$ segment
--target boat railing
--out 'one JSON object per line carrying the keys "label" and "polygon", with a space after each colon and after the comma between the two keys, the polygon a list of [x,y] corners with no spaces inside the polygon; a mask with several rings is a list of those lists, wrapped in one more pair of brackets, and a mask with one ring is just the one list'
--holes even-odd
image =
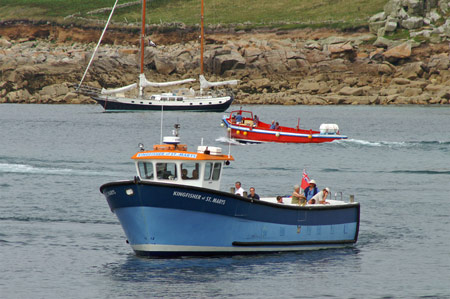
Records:
{"label": "boat railing", "polygon": [[[335,199],[331,199],[327,200],[328,204],[308,204],[304,205],[307,207],[320,206],[336,206],[345,205],[350,203],[354,203],[354,196],[350,195],[348,203],[342,199],[340,200]],[[300,206],[297,204],[292,204],[291,201],[291,197],[283,197],[283,203],[278,203],[276,199],[276,197],[261,197],[260,200],[266,202],[283,205],[288,206]]]}

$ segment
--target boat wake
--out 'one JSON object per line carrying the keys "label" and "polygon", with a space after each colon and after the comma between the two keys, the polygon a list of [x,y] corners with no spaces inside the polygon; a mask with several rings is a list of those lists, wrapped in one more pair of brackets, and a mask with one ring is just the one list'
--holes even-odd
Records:
{"label": "boat wake", "polygon": [[55,223],[65,223],[88,224],[98,224],[115,225],[118,223],[115,221],[99,220],[81,219],[73,218],[75,219],[61,218],[51,218],[43,217],[21,216],[6,216],[4,217],[0,217],[0,221],[11,221],[24,222],[28,222]]}
{"label": "boat wake", "polygon": [[362,147],[378,147],[399,148],[424,149],[429,150],[433,149],[442,150],[446,150],[450,151],[450,141],[371,141],[355,139],[349,139],[345,140],[337,140],[332,142],[344,145],[352,145]]}
{"label": "boat wake", "polygon": [[233,145],[244,145],[244,144],[237,141],[233,139],[228,138],[223,136],[224,137],[220,137],[215,140],[215,141],[226,144],[230,144],[231,143]]}
{"label": "boat wake", "polygon": [[[40,166],[35,166],[26,164],[8,163],[0,163],[0,173],[32,174],[60,175],[91,176],[105,176],[105,172],[101,172],[88,170],[81,170],[66,168],[60,168]],[[109,172],[108,175],[112,175]]]}
{"label": "boat wake", "polygon": [[344,144],[351,144],[363,146],[378,147],[386,146],[390,147],[395,146],[399,147],[407,145],[406,144],[406,142],[385,141],[370,141],[355,139],[346,139],[348,140],[344,140],[334,141],[336,142]]}

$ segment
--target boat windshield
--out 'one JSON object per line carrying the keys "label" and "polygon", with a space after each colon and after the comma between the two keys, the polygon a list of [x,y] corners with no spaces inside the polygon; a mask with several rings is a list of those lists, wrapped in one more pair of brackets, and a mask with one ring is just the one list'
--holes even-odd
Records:
{"label": "boat windshield", "polygon": [[154,175],[153,164],[152,162],[139,162],[138,164],[139,174],[142,179],[154,179]]}
{"label": "boat windshield", "polygon": [[199,163],[181,163],[181,169],[182,179],[185,180],[197,180],[199,177]]}
{"label": "boat windshield", "polygon": [[162,180],[175,180],[177,177],[177,170],[176,163],[156,163],[156,167],[157,179]]}

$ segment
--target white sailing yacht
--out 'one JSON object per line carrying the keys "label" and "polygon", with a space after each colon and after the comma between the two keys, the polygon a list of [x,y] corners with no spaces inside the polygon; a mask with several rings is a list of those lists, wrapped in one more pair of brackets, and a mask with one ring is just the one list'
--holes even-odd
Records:
{"label": "white sailing yacht", "polygon": [[[165,82],[152,82],[147,80],[144,71],[145,29],[146,0],[142,0],[142,14],[140,44],[140,68],[139,81],[130,85],[114,89],[104,89],[98,90],[81,86],[84,78],[95,54],[95,51],[78,87],[79,91],[89,95],[107,111],[151,110],[175,110],[198,111],[212,111],[223,112],[230,106],[234,99],[233,94],[226,90],[209,89],[209,88],[227,85],[236,85],[239,80],[233,80],[217,82],[210,82],[206,80],[203,74],[204,27],[204,9],[203,0],[201,2],[201,39],[200,72],[199,80],[200,84],[200,89],[196,91],[192,89],[182,88],[167,93],[153,94],[147,94],[144,89],[146,87],[165,87],[179,85],[196,81],[195,79],[186,79],[177,81]],[[137,96],[127,96],[127,92],[138,89]],[[117,0],[116,2],[104,30],[105,31],[116,6]],[[98,42],[100,44],[103,34]]]}

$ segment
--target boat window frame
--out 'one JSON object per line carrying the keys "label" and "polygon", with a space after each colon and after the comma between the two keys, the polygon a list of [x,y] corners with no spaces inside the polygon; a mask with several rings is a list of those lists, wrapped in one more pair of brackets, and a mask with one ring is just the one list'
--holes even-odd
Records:
{"label": "boat window frame", "polygon": [[[222,164],[224,163],[220,162],[215,162],[213,167],[212,180],[215,181],[219,181],[221,176]],[[219,166],[218,168],[215,166]]]}
{"label": "boat window frame", "polygon": [[[204,165],[204,172],[203,170],[204,176],[204,181],[210,181],[212,176],[213,164],[215,163],[211,162],[205,162]],[[209,171],[209,173],[206,172]]]}
{"label": "boat window frame", "polygon": [[[191,181],[198,181],[200,178],[200,167],[201,167],[199,162],[181,162],[180,165],[180,170],[181,178],[182,180]],[[183,169],[184,169],[188,170],[187,177],[185,178],[183,178],[182,171],[183,173]],[[194,175],[194,171],[197,171],[197,176],[195,179]],[[189,178],[189,171],[191,172]],[[184,168],[183,166],[188,166]]]}
{"label": "boat window frame", "polygon": [[[164,162],[160,161],[162,162],[156,162],[155,164],[156,176],[157,180],[161,180],[164,181],[168,180],[170,181],[177,180],[178,178],[178,167],[177,163],[173,162]],[[160,173],[160,170],[159,172],[158,168],[163,165],[165,165],[165,169],[164,172],[170,172],[170,174],[168,173]],[[171,173],[173,172],[166,169],[168,165],[173,166],[173,171],[174,169],[175,173]]]}
{"label": "boat window frame", "polygon": [[[153,180],[155,179],[155,175],[154,163],[150,161],[138,161],[137,166],[140,178],[146,180]],[[150,168],[151,172],[150,177],[148,171]],[[141,164],[144,168],[145,169],[140,168]],[[152,165],[150,166],[152,167],[148,167],[148,164]],[[142,171],[143,170],[146,172],[144,174]]]}

